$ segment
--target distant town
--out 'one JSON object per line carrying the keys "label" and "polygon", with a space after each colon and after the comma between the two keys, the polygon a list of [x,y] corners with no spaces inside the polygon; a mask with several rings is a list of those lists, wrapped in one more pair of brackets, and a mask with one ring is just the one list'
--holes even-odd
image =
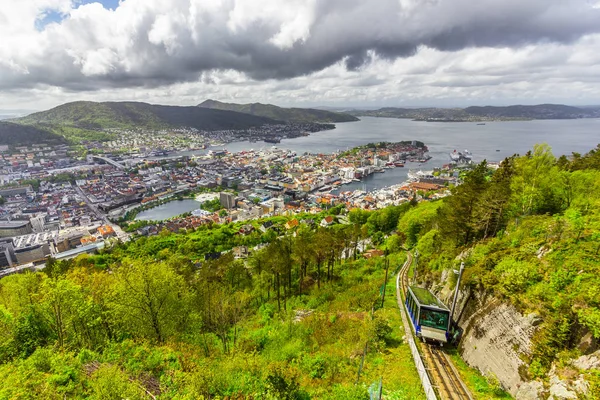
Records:
{"label": "distant town", "polygon": [[[344,185],[390,169],[426,163],[430,157],[426,144],[416,141],[393,143],[374,143],[331,154],[300,154],[268,145],[264,149],[231,153],[217,147],[228,141],[244,139],[245,131],[199,132],[195,130],[182,130],[147,133],[131,131],[119,133],[120,139],[106,142],[85,142],[76,146],[61,145],[52,147],[41,145],[0,148],[0,269],[0,275],[44,265],[47,258],[66,259],[85,253],[92,253],[119,240],[126,241],[133,235],[154,235],[165,229],[175,232],[205,224],[243,221],[281,215],[292,217],[300,213],[317,214],[325,208],[343,204],[348,208],[376,209],[417,199],[443,197],[449,193],[448,186],[457,182],[458,174],[453,166],[470,163],[470,158],[456,158],[454,163],[433,172],[411,171],[407,182],[372,192],[362,190],[344,191]],[[139,221],[134,218],[140,211],[183,198],[197,199],[200,205],[197,210],[160,221]],[[270,125],[262,139],[290,137],[318,128],[316,123],[284,128]],[[211,147],[200,155],[181,155],[186,152]],[[338,222],[333,220],[315,222],[327,225]]]}

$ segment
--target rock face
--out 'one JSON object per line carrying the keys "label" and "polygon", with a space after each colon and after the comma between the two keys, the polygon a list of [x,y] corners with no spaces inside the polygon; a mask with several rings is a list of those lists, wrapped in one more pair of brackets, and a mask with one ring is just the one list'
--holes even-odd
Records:
{"label": "rock face", "polygon": [[[585,353],[596,351],[572,360],[568,366],[562,365],[559,370],[554,364],[544,381],[525,381],[525,373],[528,368],[524,360],[530,359],[532,338],[542,320],[535,314],[523,315],[513,306],[485,294],[460,291],[454,317],[463,331],[459,347],[459,352],[465,362],[485,375],[497,378],[503,388],[518,400],[564,400],[587,398],[592,395],[590,385],[585,378],[585,371],[600,370],[600,350],[598,350],[598,341],[588,334],[581,339],[578,349]],[[429,288],[450,307],[452,300],[454,283],[449,282],[450,273],[444,272],[441,281],[430,282]]]}
{"label": "rock face", "polygon": [[515,394],[515,398],[518,400],[537,400],[541,398],[541,394],[544,388],[543,383],[538,381],[531,381],[533,382],[528,382],[521,385]]}
{"label": "rock face", "polygon": [[[515,396],[520,388],[525,382],[519,374],[519,370],[527,367],[523,361],[523,355],[530,356],[531,339],[536,329],[537,319],[533,316],[523,316],[511,305],[504,304],[494,300],[489,301],[473,295],[467,309],[458,323],[464,331],[460,346],[460,351],[463,358],[469,365],[478,369],[485,374],[493,374],[500,382],[503,388]],[[522,398],[532,398],[534,390],[529,390]]]}

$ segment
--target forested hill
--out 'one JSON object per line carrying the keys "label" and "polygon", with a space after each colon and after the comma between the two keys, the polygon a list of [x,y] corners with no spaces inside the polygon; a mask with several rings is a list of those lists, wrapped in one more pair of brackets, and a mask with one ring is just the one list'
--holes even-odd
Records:
{"label": "forested hill", "polygon": [[427,121],[475,121],[514,120],[557,119],[600,118],[600,107],[576,107],[553,104],[543,104],[530,106],[518,105],[502,107],[485,106],[481,107],[476,106],[464,108],[397,108],[391,107],[374,110],[355,110],[349,111],[351,115],[396,118],[406,118]]}
{"label": "forested hill", "polygon": [[11,122],[43,128],[54,132],[67,138],[83,136],[87,133],[93,136],[95,131],[102,139],[102,130],[111,129],[141,129],[155,130],[186,127],[202,130],[214,130],[243,129],[282,122],[268,118],[229,111],[208,109],[195,107],[163,106],[137,102],[108,102],[102,103],[81,101],[61,105],[50,110],[36,113],[12,120]]}
{"label": "forested hill", "polygon": [[269,104],[254,103],[248,104],[241,104],[225,103],[214,100],[206,100],[197,107],[233,111],[295,123],[305,123],[310,122],[329,123],[358,121],[358,118],[348,114],[323,110],[306,108],[284,108]]}
{"label": "forested hill", "polygon": [[14,146],[24,146],[43,143],[49,145],[53,145],[66,143],[65,139],[61,136],[55,134],[46,130],[37,128],[32,126],[25,126],[5,121],[0,121],[0,144]]}

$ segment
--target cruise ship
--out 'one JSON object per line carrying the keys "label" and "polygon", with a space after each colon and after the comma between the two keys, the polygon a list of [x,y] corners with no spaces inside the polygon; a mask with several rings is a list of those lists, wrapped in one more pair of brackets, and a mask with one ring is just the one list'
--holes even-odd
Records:
{"label": "cruise ship", "polygon": [[452,162],[457,163],[463,163],[467,164],[471,162],[472,160],[472,153],[467,150],[462,151],[464,152],[459,152],[455,149],[453,152],[449,154],[449,156]]}

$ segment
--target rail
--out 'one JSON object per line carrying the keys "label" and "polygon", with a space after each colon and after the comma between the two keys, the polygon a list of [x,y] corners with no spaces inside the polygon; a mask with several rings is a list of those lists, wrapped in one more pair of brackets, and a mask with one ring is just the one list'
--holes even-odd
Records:
{"label": "rail", "polygon": [[[407,313],[402,298],[402,293],[406,293],[407,280],[406,276],[409,267],[412,261],[412,256],[409,252],[408,255],[407,260],[398,274],[396,280],[396,292],[398,304],[400,309],[405,333],[417,371],[421,381],[427,400],[437,400],[436,394],[416,344],[414,340],[410,324],[408,320]],[[402,277],[402,283],[400,281]]]}
{"label": "rail", "polygon": [[[437,399],[438,395],[443,400],[473,400],[466,386],[460,377],[458,372],[444,351],[437,346],[424,343],[421,346],[421,353],[415,341],[402,296],[402,293],[407,293],[408,281],[408,277],[407,273],[412,261],[412,256],[409,252],[407,260],[398,274],[396,281],[396,286],[398,305],[401,311],[404,327],[408,343],[427,398],[429,400]],[[436,382],[436,386],[432,385],[432,381]]]}

